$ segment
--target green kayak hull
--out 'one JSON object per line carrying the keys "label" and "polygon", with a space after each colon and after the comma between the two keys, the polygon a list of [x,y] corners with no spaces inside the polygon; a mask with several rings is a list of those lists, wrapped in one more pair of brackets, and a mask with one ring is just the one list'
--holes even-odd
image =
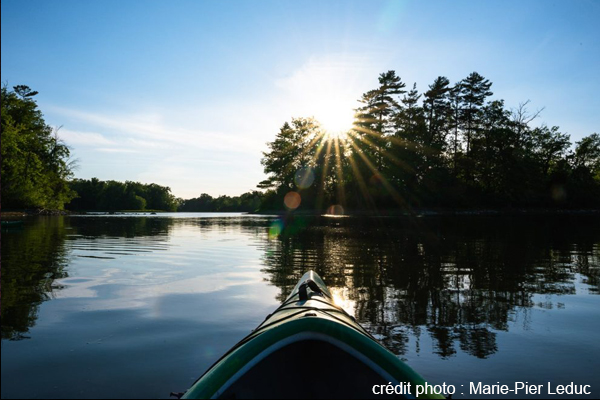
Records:
{"label": "green kayak hull", "polygon": [[[284,303],[248,336],[235,346],[214,365],[184,394],[184,398],[377,398],[387,396],[381,393],[381,385],[392,386],[411,384],[413,394],[417,385],[425,385],[424,379],[376,340],[348,314],[334,303],[331,294],[322,280],[315,272],[309,271],[302,278]],[[406,392],[402,395],[394,393],[387,397],[404,398],[415,398]],[[434,394],[423,394],[418,398],[445,398]]]}

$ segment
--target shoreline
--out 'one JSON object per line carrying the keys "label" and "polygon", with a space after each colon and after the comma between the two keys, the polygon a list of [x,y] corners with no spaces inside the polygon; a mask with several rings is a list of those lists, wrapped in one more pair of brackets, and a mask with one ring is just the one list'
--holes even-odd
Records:
{"label": "shoreline", "polygon": [[335,215],[314,211],[297,211],[293,212],[283,211],[264,211],[247,213],[253,215],[302,216],[308,217],[314,216],[349,217],[415,217],[438,216],[508,216],[531,215],[600,215],[600,209],[554,209],[538,208],[532,209],[521,208],[517,209],[420,209],[408,211],[398,210],[380,210],[376,211],[358,210],[351,210],[347,213]]}
{"label": "shoreline", "polygon": [[12,218],[17,217],[46,216],[59,216],[82,215],[100,215],[130,214],[154,214],[165,213],[168,211],[156,210],[129,210],[107,211],[80,211],[58,210],[12,210],[8,211],[0,211],[1,218],[8,217]]}
{"label": "shoreline", "polygon": [[9,211],[0,211],[0,216],[3,218],[8,217],[12,218],[19,217],[42,216],[58,216],[73,215],[78,213],[71,212],[66,210],[11,210]]}
{"label": "shoreline", "polygon": [[[420,209],[408,211],[402,210],[379,210],[375,211],[359,210],[351,210],[343,214],[328,214],[314,210],[288,211],[279,210],[271,211],[241,212],[248,215],[285,217],[285,216],[308,217],[317,217],[321,216],[336,217],[414,217],[441,216],[515,216],[538,215],[600,215],[600,209],[579,209],[517,208],[515,209]],[[155,215],[167,212],[156,210],[140,210],[98,211],[78,212],[66,210],[13,210],[9,211],[0,211],[0,219],[13,219],[23,217],[48,216],[93,215]],[[238,211],[231,211],[231,213],[241,213]],[[226,213],[216,211],[213,213]],[[197,212],[200,213],[211,213],[209,212]]]}

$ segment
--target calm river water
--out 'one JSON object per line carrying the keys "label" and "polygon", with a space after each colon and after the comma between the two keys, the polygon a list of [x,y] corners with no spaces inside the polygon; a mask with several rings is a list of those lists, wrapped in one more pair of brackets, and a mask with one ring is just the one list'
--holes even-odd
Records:
{"label": "calm river water", "polygon": [[304,272],[313,268],[325,279],[341,305],[389,348],[432,383],[454,384],[468,396],[469,382],[512,384],[516,382],[592,385],[593,398],[600,396],[600,218],[587,216],[472,216],[405,218],[297,218],[285,221],[272,217],[231,214],[167,214],[156,216],[95,216],[27,218],[23,224],[2,229],[2,310],[1,397],[57,398],[138,397],[167,398],[171,391],[185,391],[214,361],[261,322],[283,300]]}

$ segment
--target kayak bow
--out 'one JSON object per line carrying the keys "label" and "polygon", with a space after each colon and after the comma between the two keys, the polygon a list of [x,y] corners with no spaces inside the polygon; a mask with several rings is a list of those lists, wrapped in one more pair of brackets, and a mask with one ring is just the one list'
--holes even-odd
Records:
{"label": "kayak bow", "polygon": [[[424,379],[378,342],[352,317],[334,303],[331,294],[322,280],[315,272],[309,271],[303,277],[283,304],[249,335],[236,345],[216,363],[185,393],[184,398],[366,398],[381,397],[414,398],[416,385],[425,385]],[[412,394],[388,394],[381,387],[412,384]],[[418,398],[444,398],[441,396],[423,394]]]}

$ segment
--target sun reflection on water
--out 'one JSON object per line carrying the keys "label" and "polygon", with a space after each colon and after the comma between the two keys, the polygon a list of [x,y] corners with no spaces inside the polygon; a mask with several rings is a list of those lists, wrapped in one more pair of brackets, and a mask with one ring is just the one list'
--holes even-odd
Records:
{"label": "sun reflection on water", "polygon": [[344,287],[338,287],[334,288],[329,288],[335,303],[337,305],[342,308],[350,315],[355,315],[356,309],[356,301],[349,299],[349,289]]}

